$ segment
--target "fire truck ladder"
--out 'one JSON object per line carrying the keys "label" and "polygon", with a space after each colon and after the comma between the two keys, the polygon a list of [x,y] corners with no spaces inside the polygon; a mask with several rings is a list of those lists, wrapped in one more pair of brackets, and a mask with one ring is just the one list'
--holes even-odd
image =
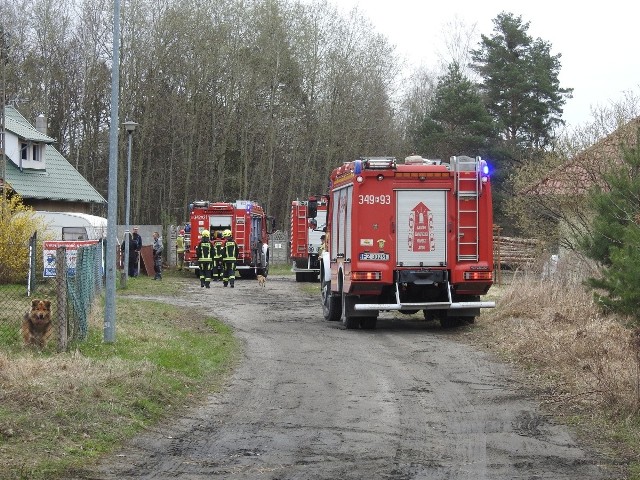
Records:
{"label": "fire truck ladder", "polygon": [[[292,245],[292,249],[293,248],[297,249],[292,253],[296,256],[303,254],[308,257],[308,246],[305,241],[303,252],[299,250],[300,245],[299,239],[306,239],[308,226],[307,221],[307,209],[302,206],[303,205],[298,205],[296,209],[296,219],[295,224],[296,234],[295,238],[299,241],[296,245]],[[310,262],[310,258],[308,258],[307,267],[308,269]]]}
{"label": "fire truck ladder", "polygon": [[[245,242],[246,217],[243,215],[242,217],[236,217],[231,221],[235,221],[234,239],[238,247],[239,255],[238,259],[244,258],[244,254],[246,250],[244,242]],[[239,223],[238,221],[240,218],[243,220]],[[239,243],[240,239],[243,243]]]}
{"label": "fire truck ladder", "polygon": [[[456,157],[456,174],[457,212],[458,225],[457,228],[457,257],[458,261],[478,261],[479,257],[479,248],[478,244],[479,234],[479,207],[479,178],[478,163],[476,159],[465,156]],[[474,176],[469,176],[472,171]]]}

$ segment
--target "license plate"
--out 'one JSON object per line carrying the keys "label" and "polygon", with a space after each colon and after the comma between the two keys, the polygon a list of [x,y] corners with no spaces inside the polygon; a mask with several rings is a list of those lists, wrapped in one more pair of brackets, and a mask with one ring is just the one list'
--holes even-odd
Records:
{"label": "license plate", "polygon": [[389,259],[389,254],[387,253],[372,253],[367,252],[363,253],[360,253],[359,258],[360,260],[381,261],[388,261]]}

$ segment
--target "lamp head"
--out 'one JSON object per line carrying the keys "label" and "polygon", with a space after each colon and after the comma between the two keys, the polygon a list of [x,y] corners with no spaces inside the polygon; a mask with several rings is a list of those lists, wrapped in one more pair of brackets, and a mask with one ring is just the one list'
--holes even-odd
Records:
{"label": "lamp head", "polygon": [[129,134],[133,133],[135,129],[138,125],[137,123],[129,120],[129,121],[124,122],[123,124],[126,130]]}

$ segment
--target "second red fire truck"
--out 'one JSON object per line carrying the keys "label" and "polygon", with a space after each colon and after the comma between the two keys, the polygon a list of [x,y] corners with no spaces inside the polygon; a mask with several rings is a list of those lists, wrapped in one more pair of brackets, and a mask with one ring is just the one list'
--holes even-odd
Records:
{"label": "second red fire truck", "polygon": [[322,257],[321,271],[323,314],[326,320],[342,322],[345,328],[375,329],[379,313],[383,311],[398,311],[407,315],[423,311],[425,318],[439,320],[443,327],[454,326],[464,321],[473,321],[482,308],[495,307],[495,302],[481,301],[480,297],[487,293],[493,281],[493,220],[490,178],[486,162],[479,157],[457,156],[445,162],[410,155],[402,164],[390,157],[368,157],[345,163],[331,173],[327,229],[327,249]]}
{"label": "second red fire truck", "polygon": [[325,233],[327,218],[328,196],[310,196],[308,200],[293,200],[291,208],[290,256],[293,264],[292,269],[296,276],[296,282],[311,281],[317,281],[320,271],[320,261],[319,257],[322,243],[322,237]]}
{"label": "second red fire truck", "polygon": [[185,266],[199,274],[197,258],[195,249],[201,239],[201,234],[205,229],[210,231],[211,239],[214,240],[216,233],[229,229],[238,245],[239,253],[235,267],[242,278],[254,278],[258,274],[267,275],[269,267],[269,236],[272,232],[274,227],[273,218],[266,215],[263,208],[254,201],[244,200],[239,200],[235,202],[223,202],[195,201],[189,205],[190,215],[189,223],[190,227],[188,247],[185,251]]}

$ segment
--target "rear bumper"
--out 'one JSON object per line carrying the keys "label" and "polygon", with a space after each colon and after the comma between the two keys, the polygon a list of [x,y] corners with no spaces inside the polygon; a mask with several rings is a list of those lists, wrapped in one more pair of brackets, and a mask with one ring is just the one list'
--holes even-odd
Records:
{"label": "rear bumper", "polygon": [[487,308],[495,308],[495,302],[491,301],[483,301],[481,302],[454,302],[456,303],[440,302],[410,303],[368,304],[370,303],[356,303],[354,306],[354,310],[358,311],[369,310],[449,310]]}
{"label": "rear bumper", "polygon": [[[401,302],[400,293],[398,283],[395,284],[395,303],[360,303],[356,302],[353,307],[355,311],[378,310],[404,310],[408,311],[413,310],[455,310],[478,311],[482,308],[495,308],[496,305],[494,301],[453,301],[452,290],[450,284],[446,281],[446,289],[448,297],[447,301],[415,302]],[[358,299],[360,300],[368,298],[365,296]]]}

